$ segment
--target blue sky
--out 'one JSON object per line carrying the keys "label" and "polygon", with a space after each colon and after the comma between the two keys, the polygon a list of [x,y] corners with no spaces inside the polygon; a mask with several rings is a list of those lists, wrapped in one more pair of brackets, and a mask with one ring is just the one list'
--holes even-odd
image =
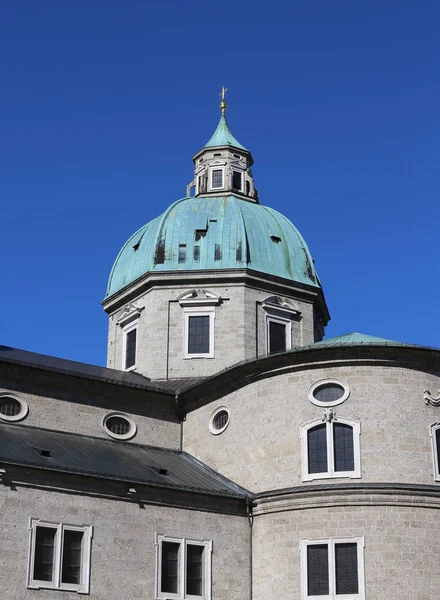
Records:
{"label": "blue sky", "polygon": [[358,2],[343,0],[336,2],[258,1],[209,3],[198,0],[102,0],[69,2],[24,0],[0,4],[0,172],[2,281],[0,343],[97,364],[105,364],[107,318],[100,305],[112,263],[123,243],[133,232],[183,195],[192,175],[191,155],[209,139],[219,120],[218,94],[222,85],[228,86],[228,120],[235,137],[252,151],[255,161],[254,174],[262,202],[286,214],[302,232],[314,256],[332,317],[326,337],[355,330],[405,342],[439,346],[438,307],[440,295],[439,260],[439,114],[440,2],[431,0],[418,3],[402,0]]}

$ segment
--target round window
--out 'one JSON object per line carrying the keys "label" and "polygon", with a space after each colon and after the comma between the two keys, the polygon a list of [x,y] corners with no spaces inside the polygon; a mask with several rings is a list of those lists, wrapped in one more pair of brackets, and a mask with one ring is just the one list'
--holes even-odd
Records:
{"label": "round window", "polygon": [[325,379],[314,383],[310,388],[308,392],[308,399],[314,404],[320,406],[335,406],[345,401],[349,396],[350,392],[348,386],[339,380],[333,379]]}
{"label": "round window", "polygon": [[0,419],[8,421],[17,421],[25,418],[28,412],[28,406],[26,402],[16,397],[5,394],[0,396]]}
{"label": "round window", "polygon": [[227,427],[229,423],[230,418],[228,409],[225,407],[220,407],[215,410],[210,419],[209,428],[212,434],[217,435],[223,432]]}
{"label": "round window", "polygon": [[132,439],[136,433],[137,428],[134,422],[128,416],[118,413],[112,413],[103,418],[103,424],[102,422],[105,432],[111,437],[122,440]]}

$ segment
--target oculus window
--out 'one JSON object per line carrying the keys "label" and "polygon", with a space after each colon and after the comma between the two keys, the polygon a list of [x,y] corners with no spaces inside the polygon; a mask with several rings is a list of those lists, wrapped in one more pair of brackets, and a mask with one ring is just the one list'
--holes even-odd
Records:
{"label": "oculus window", "polygon": [[314,405],[326,407],[335,406],[342,403],[349,397],[350,391],[347,385],[343,382],[337,379],[324,379],[316,382],[308,389],[308,398]]}
{"label": "oculus window", "polygon": [[226,407],[223,406],[216,409],[212,414],[210,419],[209,428],[211,433],[215,435],[219,435],[228,427],[230,418],[229,411]]}
{"label": "oculus window", "polygon": [[79,593],[89,593],[90,559],[92,532],[92,526],[76,526],[41,522],[37,520],[32,520],[30,531],[30,548],[28,582],[28,587],[36,589],[45,588],[75,591]]}
{"label": "oculus window", "polygon": [[28,412],[28,406],[26,402],[16,396],[11,395],[7,393],[0,395],[0,419],[6,421],[18,421],[23,419],[27,416]]}
{"label": "oculus window", "polygon": [[363,553],[364,545],[363,537],[344,539],[306,540],[301,541],[302,599],[336,600],[339,598],[347,600],[363,600],[365,596],[364,571],[363,565],[364,559]]}
{"label": "oculus window", "polygon": [[198,598],[202,600],[209,600],[211,596],[211,564],[212,542],[201,540],[189,540],[185,538],[175,538],[160,535],[156,537],[157,558],[156,581],[156,599],[175,599]]}
{"label": "oculus window", "polygon": [[132,419],[121,413],[109,413],[102,419],[102,425],[107,435],[115,439],[126,440],[133,438],[135,436],[137,429],[136,425]]}
{"label": "oculus window", "polygon": [[329,422],[315,421],[302,426],[301,430],[302,448],[302,460],[303,480],[309,480],[326,478],[349,477],[357,478],[361,476],[360,467],[360,422],[344,419],[339,419]]}

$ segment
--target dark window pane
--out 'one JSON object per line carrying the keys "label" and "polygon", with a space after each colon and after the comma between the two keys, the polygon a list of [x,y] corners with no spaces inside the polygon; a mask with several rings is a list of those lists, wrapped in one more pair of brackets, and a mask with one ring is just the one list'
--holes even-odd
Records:
{"label": "dark window pane", "polygon": [[210,316],[190,316],[188,326],[188,354],[209,354],[210,344]]}
{"label": "dark window pane", "polygon": [[437,428],[435,432],[436,445],[437,453],[437,463],[439,471],[440,471],[440,428]]}
{"label": "dark window pane", "polygon": [[180,544],[172,542],[162,542],[162,559],[161,582],[161,592],[170,593],[178,593],[178,556]]}
{"label": "dark window pane", "polygon": [[54,549],[56,530],[57,529],[45,527],[37,527],[36,530],[35,549],[34,566],[34,571],[33,578],[37,580],[46,581],[53,581],[53,575]]}
{"label": "dark window pane", "polygon": [[286,324],[278,323],[273,321],[269,321],[269,354],[285,351],[286,349]]}
{"label": "dark window pane", "polygon": [[326,543],[325,544],[309,545],[307,548],[307,595],[310,596],[328,595],[329,593],[328,551],[328,547]]}
{"label": "dark window pane", "polygon": [[130,422],[122,417],[116,416],[112,416],[107,419],[105,423],[105,427],[111,432],[116,435],[125,435],[129,433],[131,427]]}
{"label": "dark window pane", "polygon": [[5,416],[16,416],[21,412],[22,408],[20,402],[14,398],[5,396],[0,399],[0,413]]}
{"label": "dark window pane", "polygon": [[335,560],[336,582],[336,594],[358,594],[358,575],[357,552],[357,543],[341,543],[335,545]]}
{"label": "dark window pane", "polygon": [[246,181],[246,194],[249,195],[250,195],[250,185],[249,181]]}
{"label": "dark window pane", "polygon": [[340,385],[332,383],[324,384],[315,389],[313,395],[315,399],[321,402],[333,402],[338,400],[345,394],[344,388]]}
{"label": "dark window pane", "polygon": [[125,368],[127,369],[135,365],[136,361],[136,347],[137,329],[134,329],[126,334],[126,349]]}
{"label": "dark window pane", "polygon": [[334,466],[335,472],[340,471],[354,471],[354,456],[353,433],[353,428],[348,425],[340,423],[333,423],[334,445]]}
{"label": "dark window pane", "polygon": [[203,595],[203,562],[204,546],[193,545],[187,544],[187,573],[186,592],[188,595],[201,596]]}
{"label": "dark window pane", "polygon": [[181,264],[185,263],[186,259],[186,244],[179,244],[178,261],[179,264]]}
{"label": "dark window pane", "polygon": [[242,173],[237,171],[233,171],[233,188],[237,190],[241,190],[242,188]]}
{"label": "dark window pane", "polygon": [[81,564],[82,548],[83,532],[79,531],[64,530],[62,568],[62,573],[61,580],[63,583],[80,584],[81,580]]}
{"label": "dark window pane", "polygon": [[224,428],[228,422],[229,418],[229,413],[225,410],[220,410],[215,416],[213,420],[213,425],[214,429],[219,430]]}
{"label": "dark window pane", "polygon": [[223,174],[222,170],[213,170],[212,173],[212,187],[215,188],[219,188],[223,187]]}
{"label": "dark window pane", "polygon": [[322,424],[312,428],[307,432],[308,442],[308,473],[324,473],[328,471],[327,450],[326,425]]}

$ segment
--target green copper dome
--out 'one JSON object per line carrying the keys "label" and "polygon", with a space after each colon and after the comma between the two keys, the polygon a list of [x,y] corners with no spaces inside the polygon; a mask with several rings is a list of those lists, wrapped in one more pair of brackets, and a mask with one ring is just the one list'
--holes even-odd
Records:
{"label": "green copper dome", "polygon": [[320,285],[307,245],[298,231],[288,219],[273,209],[229,195],[224,197],[190,197],[179,200],[170,206],[167,211],[144,226],[129,239],[120,252],[111,271],[106,296],[111,296],[149,272],[184,271],[205,271],[221,269],[241,269],[246,268],[316,287]]}

